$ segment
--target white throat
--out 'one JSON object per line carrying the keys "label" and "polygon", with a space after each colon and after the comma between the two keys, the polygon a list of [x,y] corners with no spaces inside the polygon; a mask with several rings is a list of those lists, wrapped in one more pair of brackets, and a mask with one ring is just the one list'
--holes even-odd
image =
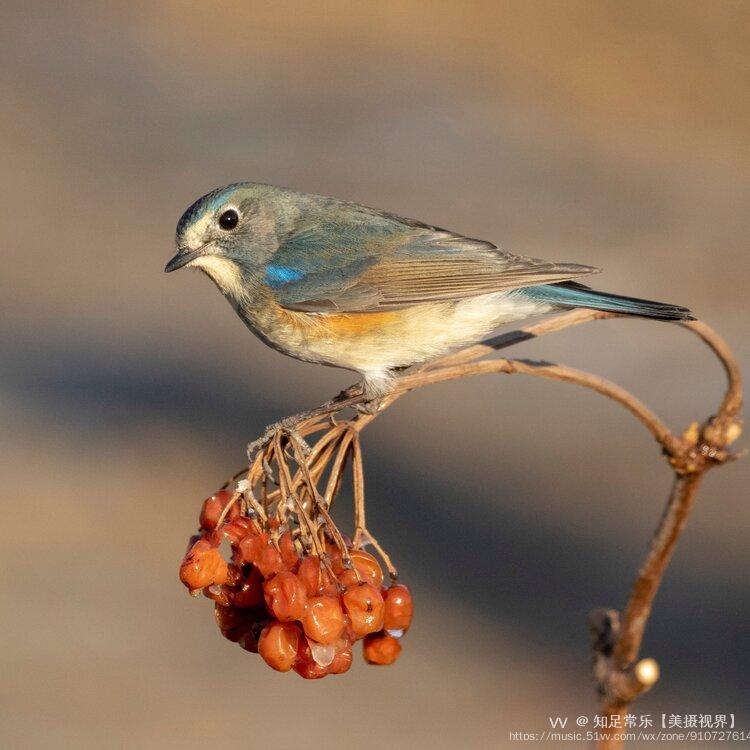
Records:
{"label": "white throat", "polygon": [[190,263],[189,267],[199,268],[209,276],[223,294],[235,302],[240,302],[245,296],[244,282],[241,270],[237,264],[229,259],[208,255],[199,257]]}

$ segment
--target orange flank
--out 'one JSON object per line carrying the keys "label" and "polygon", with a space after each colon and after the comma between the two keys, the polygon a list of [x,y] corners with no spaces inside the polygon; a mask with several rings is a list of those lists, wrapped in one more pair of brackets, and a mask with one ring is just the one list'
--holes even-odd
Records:
{"label": "orange flank", "polygon": [[339,312],[312,313],[296,311],[285,308],[271,299],[268,299],[265,314],[281,324],[286,324],[296,331],[305,332],[306,338],[324,338],[344,340],[351,338],[355,339],[373,333],[380,333],[401,323],[405,312],[404,310],[394,310],[371,312]]}
{"label": "orange flank", "polygon": [[396,311],[366,312],[324,314],[318,321],[332,334],[344,337],[366,335],[372,332],[381,331],[399,322],[404,312],[399,310]]}

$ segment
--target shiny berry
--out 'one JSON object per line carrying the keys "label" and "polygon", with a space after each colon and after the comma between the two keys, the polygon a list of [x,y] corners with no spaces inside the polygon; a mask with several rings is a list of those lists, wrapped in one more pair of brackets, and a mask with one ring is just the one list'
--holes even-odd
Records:
{"label": "shiny berry", "polygon": [[338,596],[338,589],[327,570],[321,565],[320,558],[314,555],[304,556],[301,562],[296,574],[304,584],[306,591],[309,596],[323,595]]}
{"label": "shiny berry", "polygon": [[380,591],[371,584],[366,583],[350,587],[342,596],[343,605],[350,619],[350,627],[356,635],[361,636],[381,630],[383,626],[384,614],[384,602]]}
{"label": "shiny berry", "polygon": [[381,633],[375,633],[365,637],[363,650],[365,659],[368,663],[376,665],[389,665],[396,661],[401,652],[402,648],[397,638]]}
{"label": "shiny berry", "polygon": [[221,557],[218,547],[213,545],[209,540],[199,539],[190,549],[183,560],[180,569],[180,580],[192,591],[214,584],[221,584],[226,583],[228,576],[228,569],[226,561]]}
{"label": "shiny berry", "polygon": [[297,625],[290,623],[285,623],[274,621],[266,626],[261,633],[258,642],[258,652],[267,664],[277,671],[284,672],[291,670],[295,663],[299,645],[300,633]]}
{"label": "shiny berry", "polygon": [[316,596],[307,598],[307,611],[302,622],[305,634],[312,640],[322,644],[331,644],[338,640],[344,631],[345,621],[339,598],[330,596]]}
{"label": "shiny berry", "polygon": [[324,666],[316,661],[308,639],[302,636],[299,641],[296,661],[294,665],[294,670],[301,676],[306,679],[319,679],[325,677],[329,672],[328,666]]}
{"label": "shiny berry", "polygon": [[279,547],[284,564],[289,569],[294,568],[299,561],[299,556],[295,547],[291,532],[286,532],[279,538]]}
{"label": "shiny berry", "polygon": [[268,534],[264,532],[257,535],[249,535],[242,539],[239,545],[239,556],[243,562],[254,564],[267,579],[285,568],[281,555],[271,541]]}
{"label": "shiny berry", "polygon": [[206,538],[201,534],[195,534],[190,537],[185,551],[185,555],[187,555],[195,544],[201,539]]}
{"label": "shiny berry", "polygon": [[244,632],[237,642],[242,649],[251,653],[259,653],[259,634],[256,636],[256,628],[252,627],[245,632]]}
{"label": "shiny berry", "polygon": [[256,536],[260,531],[257,522],[243,516],[240,516],[231,520],[222,527],[221,531],[228,539],[233,548],[237,547],[246,536]]}
{"label": "shiny berry", "polygon": [[213,584],[204,588],[203,591],[204,596],[214,601],[215,603],[225,607],[231,605],[230,596],[230,592],[228,588],[222,585]]}
{"label": "shiny berry", "polygon": [[243,562],[253,564],[258,560],[263,549],[269,544],[269,538],[267,533],[263,532],[258,534],[249,534],[240,539],[238,549],[239,557]]}
{"label": "shiny berry", "polygon": [[352,665],[353,657],[351,645],[347,643],[347,644],[337,651],[333,660],[327,669],[329,674],[342,674],[348,671]]}
{"label": "shiny berry", "polygon": [[242,577],[242,571],[237,565],[233,563],[228,563],[227,584],[228,586],[233,587],[237,585],[240,581]]}
{"label": "shiny berry", "polygon": [[411,595],[407,587],[400,584],[395,584],[385,591],[384,598],[385,602],[384,625],[384,629],[389,632],[396,631],[406,632],[410,626],[413,614],[413,604]]}
{"label": "shiny berry", "polygon": [[351,550],[349,554],[354,567],[359,574],[359,581],[354,569],[347,569],[344,565],[343,558],[334,565],[333,569],[341,583],[346,586],[356,585],[360,580],[370,583],[374,586],[379,588],[383,581],[383,572],[376,558],[364,550]]}
{"label": "shiny berry", "polygon": [[304,585],[295,574],[289,571],[281,571],[263,584],[264,595],[267,608],[278,620],[285,622],[304,619],[307,606],[307,596]]}
{"label": "shiny berry", "polygon": [[251,636],[270,620],[266,610],[259,610],[241,609],[230,606],[226,607],[216,604],[214,612],[217,624],[223,636],[233,642],[238,642],[247,635]]}
{"label": "shiny berry", "polygon": [[260,572],[255,567],[251,567],[249,571],[236,585],[230,594],[231,602],[233,606],[241,608],[258,608],[264,606],[263,578]]}
{"label": "shiny berry", "polygon": [[264,577],[269,578],[285,569],[285,564],[280,553],[273,544],[269,542],[261,551],[255,564]]}
{"label": "shiny berry", "polygon": [[[209,530],[216,529],[220,517],[225,508],[232,498],[232,493],[226,490],[221,490],[216,493],[204,501],[200,514],[199,521],[201,528]],[[224,520],[229,522],[240,515],[239,503],[235,501],[227,512]]]}

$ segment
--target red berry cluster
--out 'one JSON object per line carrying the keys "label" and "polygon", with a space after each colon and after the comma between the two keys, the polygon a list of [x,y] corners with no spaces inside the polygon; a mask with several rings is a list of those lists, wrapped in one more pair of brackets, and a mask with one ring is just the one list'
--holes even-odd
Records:
{"label": "red berry cluster", "polygon": [[[409,589],[399,584],[383,587],[383,571],[374,556],[347,543],[345,550],[328,540],[323,557],[304,550],[289,530],[272,521],[264,525],[257,519],[242,515],[236,502],[227,509],[233,495],[223,489],[204,501],[200,516],[200,534],[192,538],[180,568],[180,579],[195,597],[201,592],[215,602],[215,616],[222,635],[248,651],[259,654],[272,669],[284,672],[293,670],[308,680],[347,672],[352,662],[352,646],[357,640],[364,639],[364,657],[369,664],[385,665],[393,663],[401,652],[400,638],[410,626],[413,608]],[[219,548],[225,538],[231,548],[231,562],[224,561]]]}

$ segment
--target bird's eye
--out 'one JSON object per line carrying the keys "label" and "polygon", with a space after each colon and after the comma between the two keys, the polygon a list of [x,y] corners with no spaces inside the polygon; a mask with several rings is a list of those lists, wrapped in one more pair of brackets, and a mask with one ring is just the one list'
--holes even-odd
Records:
{"label": "bird's eye", "polygon": [[232,230],[237,226],[239,218],[237,211],[233,209],[228,209],[221,214],[218,220],[219,225],[223,230],[228,231]]}

